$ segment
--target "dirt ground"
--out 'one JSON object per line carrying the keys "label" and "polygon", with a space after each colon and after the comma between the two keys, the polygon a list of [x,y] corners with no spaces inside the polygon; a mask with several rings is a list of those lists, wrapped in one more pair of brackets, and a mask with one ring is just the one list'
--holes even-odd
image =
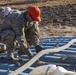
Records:
{"label": "dirt ground", "polygon": [[45,37],[56,36],[76,36],[76,0],[0,0],[0,7],[4,7],[9,6],[13,9],[25,10],[26,8],[32,5],[36,5],[36,6],[40,7],[41,11],[41,17],[42,21],[40,23],[40,33],[41,37]]}

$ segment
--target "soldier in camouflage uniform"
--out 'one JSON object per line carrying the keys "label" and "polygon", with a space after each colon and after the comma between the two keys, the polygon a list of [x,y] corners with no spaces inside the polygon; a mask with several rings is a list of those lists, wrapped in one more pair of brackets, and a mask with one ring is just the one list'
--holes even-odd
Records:
{"label": "soldier in camouflage uniform", "polygon": [[[20,47],[18,53],[21,54],[26,54],[30,57],[34,56],[33,55],[31,51],[29,49],[32,44],[35,46],[36,50],[37,53],[42,50],[42,47],[38,45],[39,40],[38,33],[38,21],[41,21],[40,16],[40,9],[36,6],[32,6],[30,7],[29,7],[27,11],[23,12],[17,11],[19,12],[15,12],[11,14],[6,18],[5,19],[1,25],[0,26],[0,31],[1,43],[2,41],[5,45],[6,43],[7,51],[7,58],[10,59],[15,59],[14,55],[13,53],[16,45],[15,44],[16,39],[20,45]],[[29,39],[31,40],[28,40]]]}

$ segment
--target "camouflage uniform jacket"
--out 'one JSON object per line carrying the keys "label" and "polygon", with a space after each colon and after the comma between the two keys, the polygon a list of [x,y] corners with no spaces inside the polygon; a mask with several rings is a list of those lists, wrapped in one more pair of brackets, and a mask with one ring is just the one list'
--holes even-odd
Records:
{"label": "camouflage uniform jacket", "polygon": [[19,12],[15,12],[9,15],[3,22],[0,26],[0,33],[4,31],[4,30],[11,29],[15,32],[16,38],[17,39],[21,40],[25,38],[24,28],[26,31],[26,29],[31,27],[32,25],[36,25],[35,26],[39,24],[37,22],[29,23],[28,23],[26,19],[25,20],[23,14],[25,13],[23,12],[17,11]]}

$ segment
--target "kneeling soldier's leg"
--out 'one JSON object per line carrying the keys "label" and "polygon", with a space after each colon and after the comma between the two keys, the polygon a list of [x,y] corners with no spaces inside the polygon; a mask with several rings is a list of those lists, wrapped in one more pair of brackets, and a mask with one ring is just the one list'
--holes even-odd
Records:
{"label": "kneeling soldier's leg", "polygon": [[14,54],[13,54],[15,47],[14,43],[15,39],[15,33],[13,31],[9,30],[6,30],[2,33],[1,40],[5,45],[6,43],[7,54],[7,58],[10,59],[14,59]]}

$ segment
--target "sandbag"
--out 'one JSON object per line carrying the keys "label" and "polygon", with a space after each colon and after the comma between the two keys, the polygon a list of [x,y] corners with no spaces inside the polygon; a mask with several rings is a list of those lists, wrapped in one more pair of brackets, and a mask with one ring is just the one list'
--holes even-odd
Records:
{"label": "sandbag", "polygon": [[53,75],[76,75],[76,73],[71,71],[67,71],[67,70],[60,66],[58,66],[53,73]]}
{"label": "sandbag", "polygon": [[71,71],[67,71],[67,70],[60,66],[52,65],[45,65],[37,67],[27,75],[76,75],[76,73]]}
{"label": "sandbag", "polygon": [[51,75],[56,68],[56,65],[42,65],[44,66],[36,67],[31,73],[30,71],[29,75]]}

